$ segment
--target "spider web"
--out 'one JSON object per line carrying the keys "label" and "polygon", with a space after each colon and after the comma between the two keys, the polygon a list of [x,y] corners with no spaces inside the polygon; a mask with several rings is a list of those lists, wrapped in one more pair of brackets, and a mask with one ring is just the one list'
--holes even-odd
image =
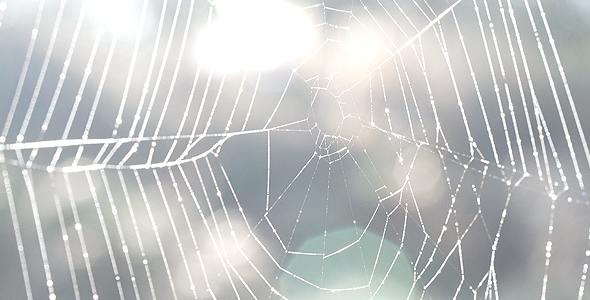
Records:
{"label": "spider web", "polygon": [[[0,137],[0,167],[4,192],[0,194],[2,248],[0,292],[14,299],[378,299],[452,299],[548,298],[589,299],[584,290],[590,256],[588,183],[590,155],[584,131],[589,125],[578,111],[566,75],[543,3],[539,0],[378,1],[299,1],[296,8],[310,19],[315,39],[308,52],[272,70],[219,72],[208,69],[193,54],[198,32],[216,18],[215,4],[199,0],[150,0],[115,3],[104,11],[94,1],[0,1],[0,119],[5,120]],[[106,20],[111,18],[128,22],[126,30]]]}

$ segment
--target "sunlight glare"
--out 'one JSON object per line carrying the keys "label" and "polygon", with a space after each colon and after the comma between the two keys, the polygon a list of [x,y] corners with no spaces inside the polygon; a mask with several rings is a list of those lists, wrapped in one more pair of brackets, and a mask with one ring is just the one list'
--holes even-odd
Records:
{"label": "sunlight glare", "polygon": [[133,0],[87,0],[88,4],[88,9],[91,15],[104,25],[107,28],[118,31],[123,33],[128,31],[132,26],[134,13]]}
{"label": "sunlight glare", "polygon": [[310,26],[299,10],[285,1],[277,0],[218,0],[214,2],[218,18],[205,27],[200,34],[197,41],[197,58],[210,69],[221,71],[244,70],[256,70],[271,69],[304,53],[310,43]]}

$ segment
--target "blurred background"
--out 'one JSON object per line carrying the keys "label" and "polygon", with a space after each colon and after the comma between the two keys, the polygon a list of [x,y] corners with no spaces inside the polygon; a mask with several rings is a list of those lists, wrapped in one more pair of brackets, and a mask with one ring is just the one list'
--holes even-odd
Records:
{"label": "blurred background", "polygon": [[0,0],[0,169],[2,180],[0,199],[0,299],[398,299],[590,299],[584,289],[590,257],[590,199],[585,192],[590,182],[588,139],[590,104],[590,3],[580,0],[345,1],[199,0]]}

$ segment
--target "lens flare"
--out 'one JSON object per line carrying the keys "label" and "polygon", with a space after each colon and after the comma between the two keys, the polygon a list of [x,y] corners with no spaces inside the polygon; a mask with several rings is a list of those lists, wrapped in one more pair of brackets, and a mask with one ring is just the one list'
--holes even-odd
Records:
{"label": "lens flare", "polygon": [[311,27],[299,9],[295,8],[284,1],[258,0],[219,0],[214,3],[218,18],[203,29],[198,38],[197,45],[197,56],[200,62],[212,69],[221,71],[244,70],[258,70],[271,69],[300,55],[309,47],[311,35],[309,31]]}
{"label": "lens flare", "polygon": [[102,23],[105,28],[112,30],[117,30],[122,33],[129,31],[133,24],[134,20],[135,11],[133,6],[134,0],[87,0],[88,10],[89,14],[99,22]]}

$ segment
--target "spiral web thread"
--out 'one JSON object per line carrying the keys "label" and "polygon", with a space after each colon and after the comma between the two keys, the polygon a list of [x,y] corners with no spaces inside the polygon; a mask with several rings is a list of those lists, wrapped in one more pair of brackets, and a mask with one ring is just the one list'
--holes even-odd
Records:
{"label": "spiral web thread", "polygon": [[[116,299],[499,299],[517,291],[523,296],[543,299],[561,296],[588,300],[584,289],[590,255],[589,214],[585,186],[588,182],[590,155],[584,131],[541,0],[373,1],[304,1],[297,8],[313,20],[312,30],[320,37],[309,52],[274,70],[217,73],[200,64],[191,49],[199,31],[215,18],[215,4],[194,0],[133,1],[131,34],[94,16],[92,1],[44,0],[19,3],[0,2],[0,37],[3,62],[0,119],[5,121],[0,137],[0,165],[5,193],[0,196],[5,273],[0,292],[15,299]],[[510,284],[512,273],[504,271],[519,243],[513,238],[531,233],[538,238],[524,250],[530,257],[530,268],[521,270],[516,288]],[[535,219],[536,228],[528,228],[514,218]],[[582,220],[573,230],[567,220],[576,217]]]}

